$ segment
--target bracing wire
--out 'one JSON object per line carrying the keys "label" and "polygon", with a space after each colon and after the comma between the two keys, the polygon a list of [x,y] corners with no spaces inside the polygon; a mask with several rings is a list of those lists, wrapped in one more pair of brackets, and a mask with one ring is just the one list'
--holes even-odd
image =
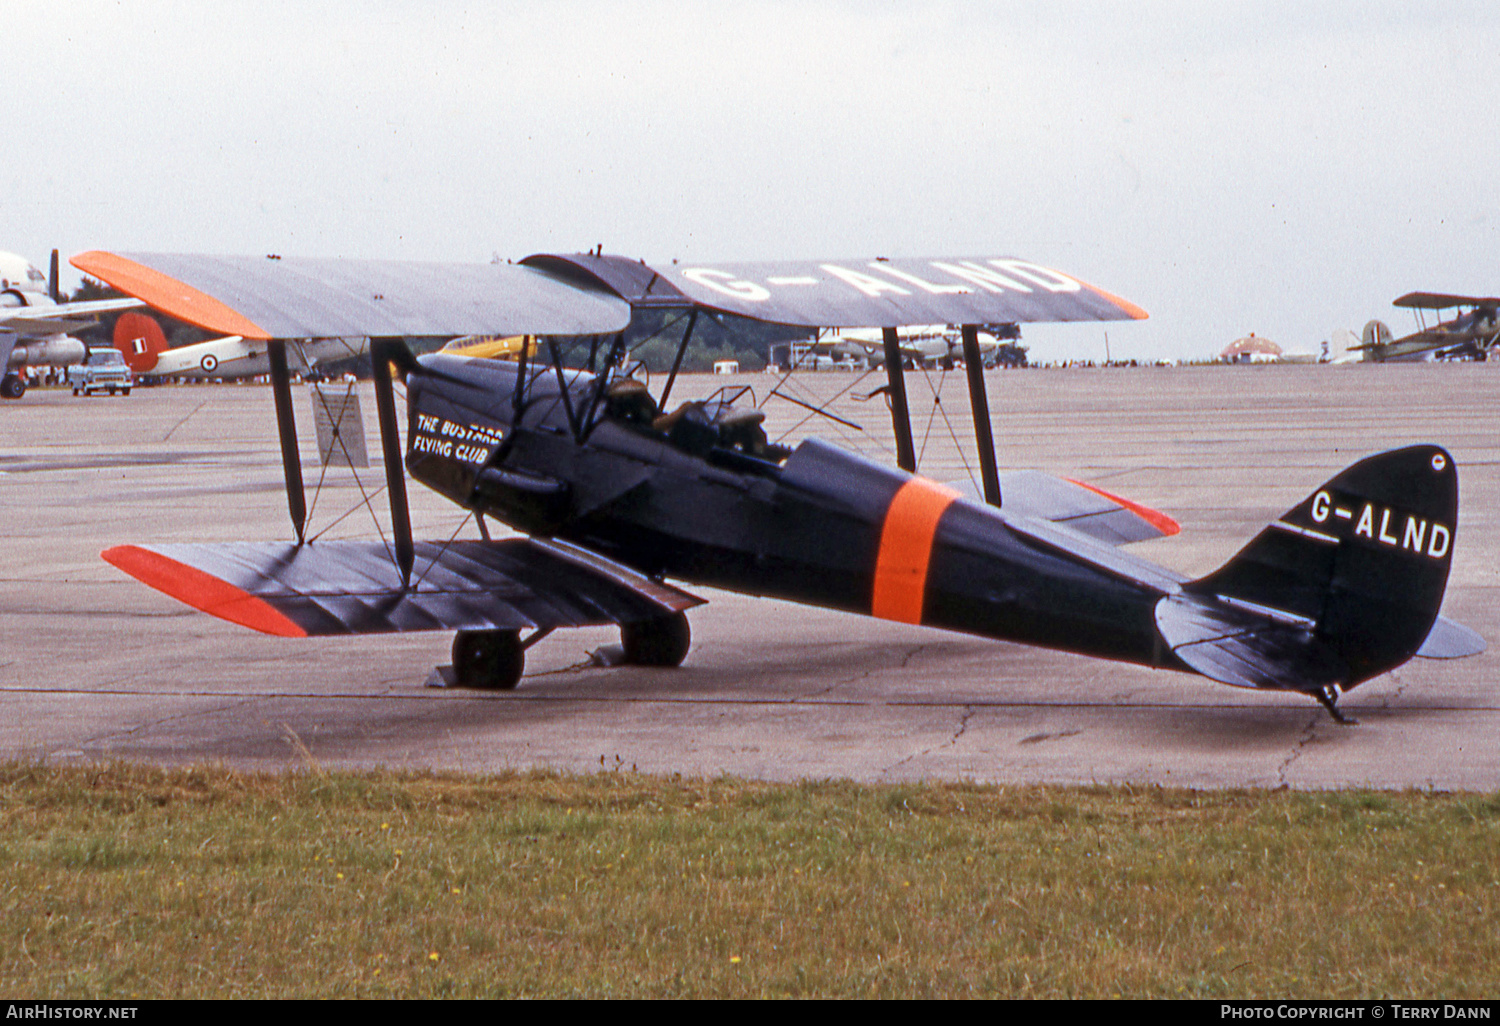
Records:
{"label": "bracing wire", "polygon": [[927,429],[923,439],[923,450],[924,454],[935,415],[940,414],[971,484],[979,491],[980,486],[975,477],[975,472],[966,455],[963,447],[941,401],[941,390],[946,381],[947,369],[942,369],[937,385],[933,386],[930,374],[925,366],[922,368],[925,381],[933,395],[934,412],[929,415]]}

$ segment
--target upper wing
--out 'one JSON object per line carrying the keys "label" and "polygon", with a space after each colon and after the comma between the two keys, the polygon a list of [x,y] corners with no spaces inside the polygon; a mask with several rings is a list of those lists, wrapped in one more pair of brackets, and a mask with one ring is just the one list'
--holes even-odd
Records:
{"label": "upper wing", "polygon": [[120,255],[93,250],[70,258],[73,266],[177,318],[212,331],[258,340],[347,336],[448,336],[482,334],[595,334],[618,331],[629,322],[630,306],[613,294],[590,284],[566,281],[543,270],[507,264],[454,264],[358,260],[156,254]]}
{"label": "upper wing", "polygon": [[199,610],[271,635],[290,636],[378,633],[425,630],[552,628],[639,622],[700,605],[702,600],[587,551],[561,542],[520,539],[417,544],[412,587],[403,590],[399,571],[380,542],[250,543],[119,546],[102,552],[103,558],[137,579]]}
{"label": "upper wing", "polygon": [[978,324],[1094,320],[1144,319],[1147,315],[1142,308],[1069,275],[1027,261],[1011,258],[862,259],[848,260],[677,265],[662,269],[615,257],[539,254],[523,262],[540,267],[567,268],[605,284],[637,305],[668,305],[689,300],[702,306],[768,322],[813,327],[894,327],[925,324]]}
{"label": "upper wing", "polygon": [[90,251],[71,258],[76,267],[176,317],[205,328],[250,339],[323,337],[345,335],[595,334],[620,330],[628,322],[631,303],[696,304],[764,321],[819,327],[890,327],[915,324],[977,324],[1146,318],[1145,310],[1103,290],[1041,265],[1013,258],[889,259],[673,266],[663,271],[618,258],[538,255],[517,266],[156,254],[129,256]]}
{"label": "upper wing", "polygon": [[1405,308],[1442,310],[1458,307],[1485,307],[1494,308],[1500,305],[1500,298],[1492,297],[1479,297],[1421,292],[1413,292],[1404,295],[1394,301],[1393,305]]}
{"label": "upper wing", "polygon": [[79,330],[94,322],[99,314],[140,307],[144,305],[140,299],[122,298],[116,299],[78,302],[56,305],[49,303],[33,306],[0,308],[0,331],[13,332],[24,338],[41,337]]}

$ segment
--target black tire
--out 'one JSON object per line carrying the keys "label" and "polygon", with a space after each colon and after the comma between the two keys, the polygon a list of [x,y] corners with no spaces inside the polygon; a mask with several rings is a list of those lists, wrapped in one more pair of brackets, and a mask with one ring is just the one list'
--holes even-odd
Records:
{"label": "black tire", "polygon": [[473,631],[459,631],[455,636],[452,648],[452,662],[457,684],[462,687],[490,690],[513,690],[520,680],[524,669],[525,654],[517,630],[478,630]]}
{"label": "black tire", "polygon": [[131,389],[127,387],[127,388],[122,389],[122,396],[129,396],[131,392]]}
{"label": "black tire", "polygon": [[621,625],[621,639],[626,662],[636,665],[664,667],[678,667],[687,656],[691,643],[691,633],[686,614],[679,613],[662,618]]}
{"label": "black tire", "polygon": [[0,398],[11,399],[19,399],[23,396],[26,389],[24,380],[17,374],[6,374],[0,381]]}

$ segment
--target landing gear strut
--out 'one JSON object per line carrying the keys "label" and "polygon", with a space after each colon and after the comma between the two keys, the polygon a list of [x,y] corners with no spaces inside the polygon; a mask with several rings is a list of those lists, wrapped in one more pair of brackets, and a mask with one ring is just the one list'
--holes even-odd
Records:
{"label": "landing gear strut", "polygon": [[452,645],[452,662],[456,683],[461,687],[491,690],[512,690],[517,686],[524,668],[524,647],[516,630],[474,630],[457,632]]}
{"label": "landing gear strut", "polygon": [[1314,696],[1328,711],[1335,721],[1343,725],[1356,725],[1359,720],[1343,715],[1336,706],[1337,698],[1337,691],[1333,686],[1321,688]]}
{"label": "landing gear strut", "polygon": [[686,615],[681,613],[661,618],[621,625],[621,640],[627,663],[646,666],[675,667],[680,665],[688,653],[691,642],[691,633]]}

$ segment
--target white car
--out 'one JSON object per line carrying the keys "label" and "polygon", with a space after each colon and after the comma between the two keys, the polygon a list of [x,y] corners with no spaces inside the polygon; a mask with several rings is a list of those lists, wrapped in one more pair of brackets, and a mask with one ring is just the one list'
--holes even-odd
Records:
{"label": "white car", "polygon": [[128,396],[134,383],[131,372],[120,351],[112,347],[90,348],[84,363],[68,367],[67,376],[74,396],[85,395],[99,391],[107,391],[111,396],[118,392]]}

